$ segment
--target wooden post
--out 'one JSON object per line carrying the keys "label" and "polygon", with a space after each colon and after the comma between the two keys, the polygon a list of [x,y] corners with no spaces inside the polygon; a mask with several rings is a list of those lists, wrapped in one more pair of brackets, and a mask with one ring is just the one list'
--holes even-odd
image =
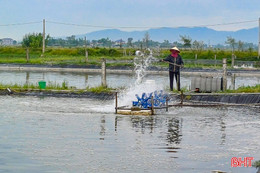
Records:
{"label": "wooden post", "polygon": [[166,99],[166,112],[168,112],[168,96]]}
{"label": "wooden post", "polygon": [[29,86],[29,85],[30,72],[28,72],[27,70],[26,75],[26,85]]}
{"label": "wooden post", "polygon": [[102,58],[102,63],[101,67],[102,67],[101,71],[102,75],[102,81],[101,85],[104,87],[107,87],[106,80],[106,59],[104,58]]}
{"label": "wooden post", "polygon": [[43,44],[42,47],[43,45],[42,50],[42,54],[46,53],[45,52],[45,19],[43,19],[43,30],[42,37],[43,37],[42,44]]}
{"label": "wooden post", "polygon": [[86,37],[85,35],[84,40],[85,54],[85,61],[87,64],[88,60],[88,56],[87,45]]}
{"label": "wooden post", "polygon": [[235,81],[236,75],[233,73],[231,77],[231,87],[232,85],[231,89],[234,90],[235,90]]}
{"label": "wooden post", "polygon": [[235,56],[232,52],[232,59],[231,68],[234,68],[235,58]]}
{"label": "wooden post", "polygon": [[151,100],[151,115],[154,115],[154,100],[152,95]]}
{"label": "wooden post", "polygon": [[214,65],[216,68],[216,62],[217,64],[216,59],[217,55],[215,53],[214,60],[215,60]]}
{"label": "wooden post", "polygon": [[85,50],[85,61],[87,64],[88,60],[88,52],[89,51]]}
{"label": "wooden post", "polygon": [[223,90],[224,92],[227,88],[227,60],[225,57],[223,60]]}
{"label": "wooden post", "polygon": [[26,60],[28,64],[29,61],[29,47],[27,47],[26,50]]}
{"label": "wooden post", "polygon": [[183,103],[183,99],[184,99],[183,95],[183,91],[181,91],[181,104],[180,102],[181,106]]}
{"label": "wooden post", "polygon": [[115,96],[115,112],[117,115],[118,102],[118,93],[116,91]]}
{"label": "wooden post", "polygon": [[197,58],[198,58],[196,53],[195,56],[195,64],[197,67]]}

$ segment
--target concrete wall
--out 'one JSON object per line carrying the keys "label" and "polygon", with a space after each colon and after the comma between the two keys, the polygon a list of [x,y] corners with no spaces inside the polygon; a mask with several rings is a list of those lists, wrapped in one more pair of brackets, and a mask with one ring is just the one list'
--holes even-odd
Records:
{"label": "concrete wall", "polygon": [[185,101],[191,101],[208,102],[212,102],[227,103],[244,104],[253,104],[260,103],[260,93],[252,94],[245,94],[239,93],[241,94],[201,94],[187,95],[183,98],[185,98]]}

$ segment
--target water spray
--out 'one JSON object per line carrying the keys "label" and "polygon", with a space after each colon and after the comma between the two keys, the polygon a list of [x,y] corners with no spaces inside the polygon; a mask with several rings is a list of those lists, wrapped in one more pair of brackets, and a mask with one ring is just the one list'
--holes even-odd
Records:
{"label": "water spray", "polygon": [[157,59],[153,57],[153,53],[151,49],[146,49],[144,52],[139,50],[135,52],[136,57],[134,59],[134,63],[135,69],[134,67],[135,77],[135,82],[127,89],[121,94],[120,99],[120,104],[127,105],[131,104],[132,102],[135,98],[136,94],[138,95],[142,95],[142,93],[146,92],[147,94],[152,93],[157,90],[162,90],[163,86],[160,84],[156,84],[154,80],[145,80],[146,73],[148,69],[152,62],[157,61],[159,61]]}

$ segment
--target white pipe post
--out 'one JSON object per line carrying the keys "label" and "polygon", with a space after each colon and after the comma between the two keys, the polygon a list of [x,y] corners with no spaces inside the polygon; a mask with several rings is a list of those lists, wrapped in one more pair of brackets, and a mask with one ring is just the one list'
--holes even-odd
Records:
{"label": "white pipe post", "polygon": [[102,85],[103,87],[107,87],[106,80],[106,59],[104,58],[102,58],[102,70],[101,68],[102,74]]}
{"label": "white pipe post", "polygon": [[232,57],[231,68],[234,68],[235,61],[235,57],[234,53],[232,53]]}
{"label": "white pipe post", "polygon": [[42,52],[44,55],[45,51],[45,19],[43,19],[43,29],[42,38],[43,36],[42,45],[43,43],[42,48]]}
{"label": "white pipe post", "polygon": [[227,60],[225,57],[223,60],[223,90],[224,92],[227,88]]}

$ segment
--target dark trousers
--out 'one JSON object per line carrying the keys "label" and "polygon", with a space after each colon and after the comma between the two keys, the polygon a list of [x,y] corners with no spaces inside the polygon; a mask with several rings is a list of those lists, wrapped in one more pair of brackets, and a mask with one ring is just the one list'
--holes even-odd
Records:
{"label": "dark trousers", "polygon": [[175,72],[169,71],[170,84],[170,88],[172,92],[173,90],[173,85],[174,77],[175,75],[175,79],[177,84],[177,90],[180,91],[180,72]]}

